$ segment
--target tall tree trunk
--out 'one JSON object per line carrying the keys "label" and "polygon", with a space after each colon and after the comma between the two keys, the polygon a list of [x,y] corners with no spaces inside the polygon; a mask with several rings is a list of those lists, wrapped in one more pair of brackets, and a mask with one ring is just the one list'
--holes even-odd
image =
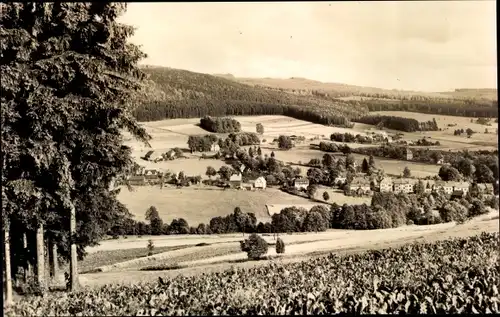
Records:
{"label": "tall tree trunk", "polygon": [[32,269],[30,261],[28,257],[29,257],[29,253],[27,241],[27,236],[25,231],[23,234],[23,243],[24,253],[26,257],[26,262],[24,268],[24,278],[25,282],[27,282],[29,277],[32,275]]}
{"label": "tall tree trunk", "polygon": [[57,281],[58,271],[59,271],[58,264],[58,259],[57,244],[53,241],[52,240],[51,246],[52,260],[51,271],[54,281]]}
{"label": "tall tree trunk", "polygon": [[42,289],[45,284],[45,263],[44,256],[45,250],[43,234],[43,224],[39,224],[36,234],[36,241],[37,263],[37,280]]}
{"label": "tall tree trunk", "polygon": [[5,305],[10,305],[13,301],[12,284],[11,269],[10,246],[9,224],[7,224],[4,230],[4,246],[5,268]]}
{"label": "tall tree trunk", "polygon": [[74,206],[71,207],[70,228],[71,249],[70,268],[70,291],[76,291],[79,285],[78,281],[77,260],[77,247],[75,242],[76,226],[76,211]]}

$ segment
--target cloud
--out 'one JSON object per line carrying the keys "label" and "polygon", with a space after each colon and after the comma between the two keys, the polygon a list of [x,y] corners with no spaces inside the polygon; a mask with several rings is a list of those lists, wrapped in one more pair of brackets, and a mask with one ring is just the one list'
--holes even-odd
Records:
{"label": "cloud", "polygon": [[436,91],[453,89],[457,87],[496,87],[496,13],[494,1],[450,1],[434,2],[361,2],[219,3],[130,3],[123,22],[137,26],[138,30],[132,41],[143,46],[143,50],[149,55],[145,63],[179,68],[208,73],[230,73],[243,77],[305,77],[317,80],[389,88]]}

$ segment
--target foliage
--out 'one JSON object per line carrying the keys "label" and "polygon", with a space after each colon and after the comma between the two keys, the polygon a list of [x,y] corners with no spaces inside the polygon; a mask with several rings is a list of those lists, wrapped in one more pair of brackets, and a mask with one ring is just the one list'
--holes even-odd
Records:
{"label": "foliage", "polygon": [[330,197],[327,191],[325,191],[322,196],[324,197],[322,198],[326,201],[327,201],[331,198]]}
{"label": "foliage", "polygon": [[440,178],[444,181],[460,181],[461,178],[460,173],[456,168],[449,166],[442,166],[439,170],[438,174]]}
{"label": "foliage", "polygon": [[9,220],[15,232],[12,236],[13,263],[22,263],[22,234],[31,235],[37,223],[44,223],[45,237],[57,242],[59,253],[67,260],[70,253],[69,214],[72,207],[76,210],[77,228],[75,237],[79,258],[83,257],[85,247],[96,244],[114,224],[131,216],[123,204],[116,200],[118,192],[108,190],[114,179],[125,173],[132,164],[131,149],[123,145],[122,130],[128,130],[135,137],[147,143],[149,136],[132,115],[137,100],[144,95],[143,73],[137,68],[137,62],[145,56],[136,45],[128,43],[127,39],[133,35],[133,27],[116,22],[127,6],[119,3],[36,3],[11,3],[3,5],[0,19],[1,41],[2,165],[2,216],[5,224]]}
{"label": "foliage", "polygon": [[290,137],[291,136],[281,135],[278,138],[278,147],[283,150],[288,150],[292,148],[293,147],[293,143]]}
{"label": "foliage", "polygon": [[248,258],[254,260],[261,258],[261,256],[267,253],[268,249],[268,245],[266,241],[260,236],[254,233],[249,236],[249,238],[244,240],[245,241],[240,241],[241,249],[242,251],[247,253]]}
{"label": "foliage", "polygon": [[350,133],[341,133],[335,132],[337,133],[333,133],[329,136],[331,141],[341,142],[367,144],[371,144],[373,143],[372,138],[358,134],[355,135]]}
{"label": "foliage", "polygon": [[424,122],[419,122],[415,119],[401,117],[391,116],[370,115],[354,120],[357,122],[373,125],[383,124],[383,127],[390,129],[408,132],[423,131],[438,131],[437,121],[434,118],[432,121]]}
{"label": "foliage", "polygon": [[205,174],[210,178],[217,175],[217,171],[212,166],[208,166],[206,170],[206,173]]}
{"label": "foliage", "polygon": [[219,133],[232,133],[241,131],[241,124],[236,120],[232,118],[226,117],[216,117],[206,116],[200,119],[200,127],[210,132]]}
{"label": "foliage", "polygon": [[276,241],[276,253],[279,254],[284,254],[285,252],[285,245],[284,241],[280,238],[278,237]]}
{"label": "foliage", "polygon": [[180,275],[172,278],[164,278],[159,282],[138,283],[134,285],[109,285],[96,289],[89,289],[63,296],[56,294],[44,297],[30,297],[16,303],[5,311],[5,316],[98,315],[205,315],[277,315],[376,314],[477,314],[500,313],[498,301],[499,270],[498,233],[483,234],[467,238],[458,238],[431,243],[415,243],[396,248],[369,251],[341,256],[334,254],[301,262],[284,264],[276,263],[245,269],[234,269],[192,277]]}
{"label": "foliage", "polygon": [[[389,100],[382,100],[372,99],[359,102],[361,105],[366,104],[369,111],[406,111],[429,114],[470,117],[498,117],[498,102],[497,97],[485,99],[483,98],[436,98],[420,96],[412,96],[408,98],[406,97],[399,98],[398,102],[392,102]],[[495,89],[494,95],[497,94]]]}
{"label": "foliage", "polygon": [[264,128],[262,124],[261,123],[257,123],[256,126],[256,132],[261,135],[264,134]]}
{"label": "foliage", "polygon": [[208,134],[208,135],[201,136],[197,135],[191,135],[188,137],[188,141],[187,143],[191,153],[196,151],[201,152],[208,152],[212,150],[212,146],[218,142],[218,138],[216,135],[212,134]]}
{"label": "foliage", "polygon": [[403,171],[403,176],[404,178],[408,178],[411,177],[411,171],[406,165]]}
{"label": "foliage", "polygon": [[337,99],[327,99],[315,96],[301,96],[279,91],[274,91],[260,87],[251,86],[215,76],[171,68],[146,66],[143,70],[149,75],[151,89],[156,92],[155,97],[145,98],[134,112],[134,116],[140,121],[151,121],[175,118],[201,117],[206,115],[219,116],[254,115],[283,115],[320,124],[351,127],[350,119],[367,114],[366,105],[362,106]]}
{"label": "foliage", "polygon": [[154,253],[154,248],[155,248],[153,240],[149,239],[148,241],[147,248],[148,252],[148,256],[152,256]]}

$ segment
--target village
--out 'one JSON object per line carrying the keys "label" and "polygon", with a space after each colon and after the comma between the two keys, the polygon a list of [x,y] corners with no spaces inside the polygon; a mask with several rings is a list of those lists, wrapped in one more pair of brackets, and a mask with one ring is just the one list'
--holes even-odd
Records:
{"label": "village", "polygon": [[[332,188],[342,192],[346,195],[369,196],[376,192],[410,193],[425,192],[423,193],[442,192],[452,198],[463,198],[470,190],[473,185],[486,198],[493,196],[495,187],[489,183],[480,183],[476,184],[466,181],[441,181],[437,175],[431,179],[412,177],[394,176],[370,177],[364,173],[359,172],[359,165],[354,161],[354,168],[358,167],[358,172],[349,177],[349,173],[343,172],[334,179]],[[218,186],[224,189],[243,190],[264,190],[269,186],[265,176],[243,177],[248,166],[242,163],[239,168],[230,170],[230,176],[225,179],[221,178],[214,181],[210,176],[210,181],[206,180],[202,181],[202,176],[188,177],[183,172],[171,173],[152,168],[148,169],[138,165],[134,173],[126,177],[127,183],[133,186],[150,186],[171,184],[181,188],[181,183],[188,185],[199,185]],[[307,177],[297,175],[292,179],[288,179],[282,186],[289,187],[301,192],[306,192],[312,181]],[[177,149],[172,149],[162,154],[157,151],[149,151],[143,159],[155,162],[162,160],[175,159],[177,153],[182,152]],[[407,161],[411,161],[413,157],[412,151],[407,147],[405,151]],[[212,147],[212,151],[220,151],[220,146]],[[124,181],[118,181],[115,185],[123,185]],[[385,136],[386,140],[393,138]],[[438,164],[444,164],[441,159]],[[221,173],[217,171],[213,176]],[[281,187],[275,185],[269,187]],[[229,159],[236,159],[235,156]]]}

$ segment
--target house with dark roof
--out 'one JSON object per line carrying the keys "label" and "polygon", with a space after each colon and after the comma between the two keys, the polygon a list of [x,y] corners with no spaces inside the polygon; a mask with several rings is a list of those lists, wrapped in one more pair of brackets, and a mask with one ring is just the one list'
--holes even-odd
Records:
{"label": "house with dark roof", "polygon": [[369,179],[362,177],[355,177],[351,182],[349,185],[349,190],[352,191],[361,190],[365,192],[371,190],[370,181]]}

